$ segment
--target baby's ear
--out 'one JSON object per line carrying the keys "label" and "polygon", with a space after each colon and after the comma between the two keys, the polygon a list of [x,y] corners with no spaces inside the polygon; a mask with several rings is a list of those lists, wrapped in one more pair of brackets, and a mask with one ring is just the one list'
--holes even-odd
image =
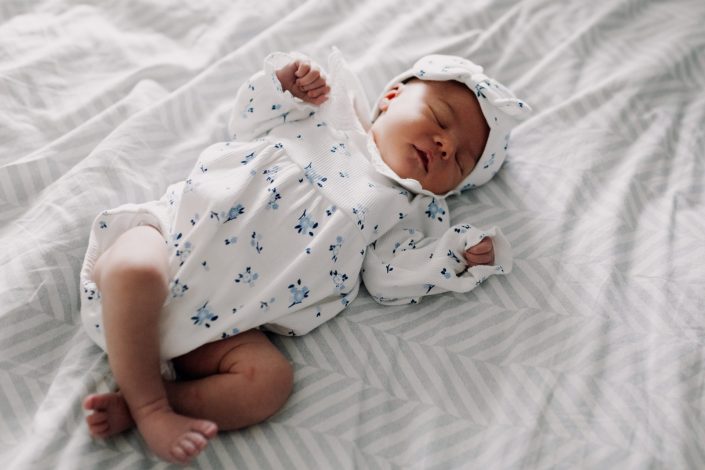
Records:
{"label": "baby's ear", "polygon": [[379,103],[379,112],[385,112],[388,108],[392,100],[396,98],[404,87],[404,84],[398,83],[390,88],[383,96]]}

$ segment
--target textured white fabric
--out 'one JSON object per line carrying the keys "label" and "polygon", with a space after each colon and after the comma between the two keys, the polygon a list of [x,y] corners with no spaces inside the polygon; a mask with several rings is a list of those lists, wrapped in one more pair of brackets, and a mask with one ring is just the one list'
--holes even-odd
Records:
{"label": "textured white fabric", "polygon": [[705,263],[705,58],[705,11],[702,0],[519,1],[409,0],[285,0],[133,1],[7,0],[0,5],[0,463],[11,470],[148,470],[169,467],[151,454],[136,429],[104,440],[90,438],[81,402],[88,393],[116,390],[106,356],[84,332],[79,312],[82,288],[78,279],[93,219],[105,208],[159,199],[171,184],[185,180],[204,148],[230,138],[226,123],[238,88],[272,51],[295,49],[323,62],[332,45],[341,48],[371,101],[388,81],[426,54],[448,54],[470,58],[532,105],[535,113],[512,131],[509,152],[501,171],[480,189],[447,198],[451,225],[499,226],[512,246],[514,268],[509,276],[492,276],[477,290],[426,297],[421,303],[384,307],[373,300],[362,284],[356,300],[343,312],[302,337],[269,336],[294,368],[294,392],[283,410],[265,422],[236,432],[218,434],[191,467],[207,469],[557,469],[705,469]]}

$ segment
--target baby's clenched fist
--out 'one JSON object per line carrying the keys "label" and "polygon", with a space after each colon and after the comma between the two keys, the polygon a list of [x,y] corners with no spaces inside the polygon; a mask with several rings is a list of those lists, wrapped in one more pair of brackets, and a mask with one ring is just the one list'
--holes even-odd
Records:
{"label": "baby's clenched fist", "polygon": [[294,96],[304,101],[318,106],[327,100],[330,89],[319,67],[307,60],[296,60],[275,72],[284,90],[291,92]]}
{"label": "baby's clenched fist", "polygon": [[484,237],[479,243],[468,249],[463,253],[468,267],[472,267],[478,265],[490,265],[494,264],[494,251],[492,239],[489,237]]}

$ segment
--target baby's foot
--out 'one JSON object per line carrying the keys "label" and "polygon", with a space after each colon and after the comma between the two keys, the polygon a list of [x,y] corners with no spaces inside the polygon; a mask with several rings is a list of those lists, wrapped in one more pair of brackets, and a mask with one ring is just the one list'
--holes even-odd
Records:
{"label": "baby's foot", "polygon": [[142,412],[136,412],[138,429],[153,452],[163,459],[175,463],[185,464],[198,455],[208,445],[208,440],[216,435],[218,431],[216,424],[210,421],[195,419],[174,413],[170,408],[164,407]]}
{"label": "baby's foot", "polygon": [[106,438],[122,432],[133,427],[135,423],[134,422],[124,399],[120,393],[107,393],[105,394],[95,394],[87,396],[84,400],[83,405],[84,409],[94,411],[85,418],[91,434],[96,437]]}

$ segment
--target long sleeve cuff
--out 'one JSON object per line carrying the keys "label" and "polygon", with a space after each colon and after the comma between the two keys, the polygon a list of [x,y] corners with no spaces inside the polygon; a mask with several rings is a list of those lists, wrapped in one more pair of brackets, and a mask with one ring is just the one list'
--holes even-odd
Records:
{"label": "long sleeve cuff", "polygon": [[[440,239],[417,242],[412,239],[394,243],[394,253],[389,257],[372,246],[368,251],[364,265],[363,280],[368,290],[377,301],[384,304],[401,304],[417,302],[422,296],[450,291],[467,292],[478,286],[491,275],[509,273],[512,268],[512,258],[511,247],[502,232],[496,227],[484,231],[467,225],[457,225],[449,229]],[[492,238],[495,255],[495,265],[483,265],[467,268],[463,255],[464,251],[475,245],[488,236]]]}
{"label": "long sleeve cuff", "polygon": [[304,102],[283,89],[275,72],[298,58],[305,58],[305,56],[275,52],[265,58],[263,70],[256,73],[241,86],[236,96],[235,103],[228,122],[228,131],[233,139],[243,141],[263,136],[273,128],[286,122],[308,118],[316,110],[315,106]]}

